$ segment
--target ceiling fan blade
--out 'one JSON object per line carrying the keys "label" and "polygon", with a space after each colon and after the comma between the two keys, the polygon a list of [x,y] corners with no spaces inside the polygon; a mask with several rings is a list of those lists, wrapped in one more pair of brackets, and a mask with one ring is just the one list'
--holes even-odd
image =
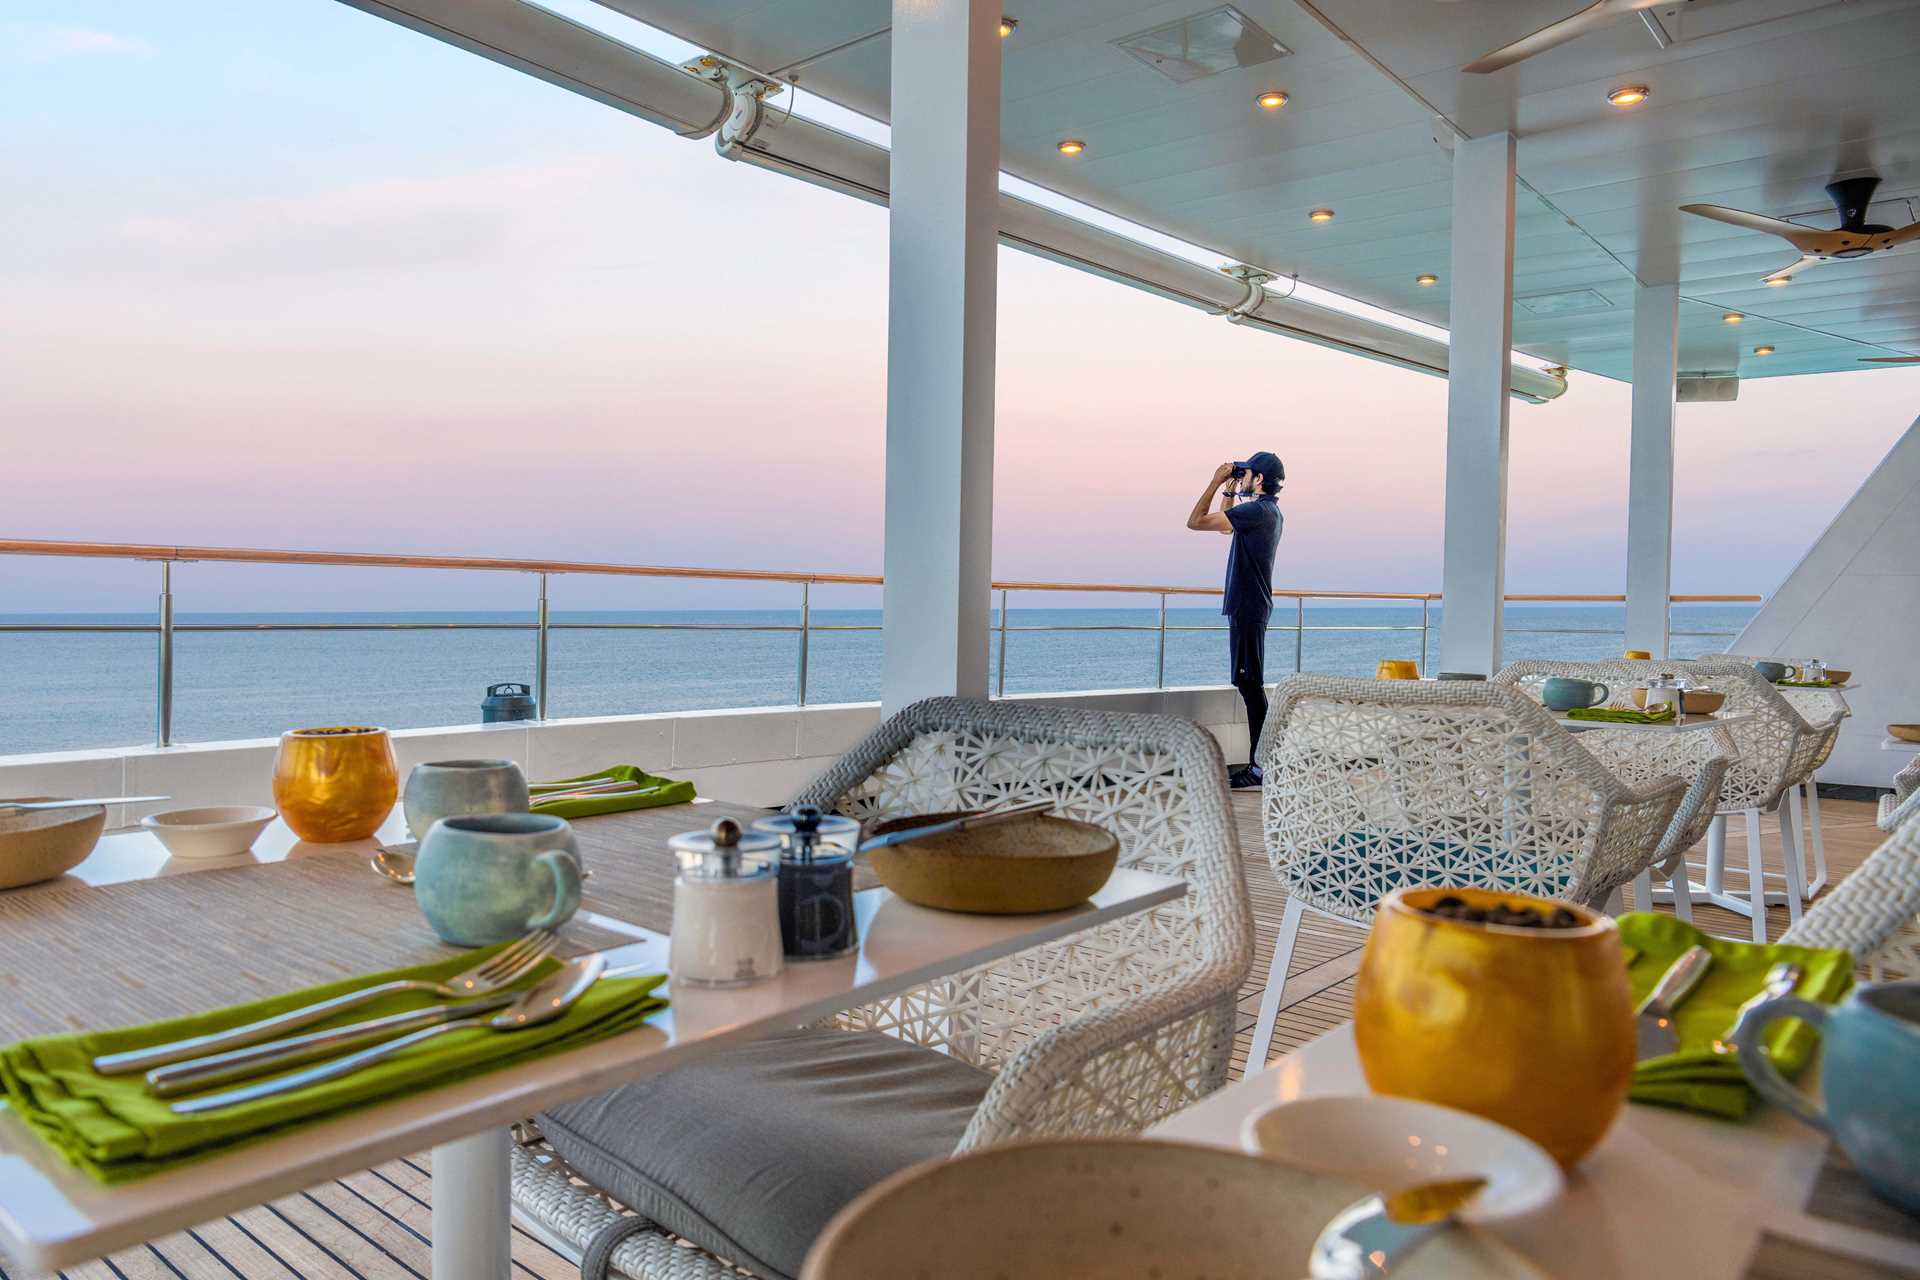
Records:
{"label": "ceiling fan blade", "polygon": [[1885,236],[1886,247],[1891,248],[1920,238],[1920,221],[1895,230]]}
{"label": "ceiling fan blade", "polygon": [[1920,363],[1920,355],[1904,355],[1906,356],[1859,358],[1861,363],[1880,363],[1897,364]]}
{"label": "ceiling fan blade", "polygon": [[1463,71],[1470,74],[1486,74],[1497,71],[1598,29],[1620,16],[1654,7],[1663,0],[1597,0],[1578,12],[1485,55],[1464,67]]}
{"label": "ceiling fan blade", "polygon": [[1809,267],[1821,263],[1823,259],[1812,256],[1803,256],[1793,263],[1781,269],[1766,273],[1762,278],[1763,282],[1789,277]]}
{"label": "ceiling fan blade", "polygon": [[1846,247],[1847,241],[1843,236],[1837,245],[1825,243],[1838,234],[1804,226],[1764,215],[1710,204],[1687,204],[1679,207],[1681,211],[1745,229],[1779,236],[1804,252],[1825,250]]}

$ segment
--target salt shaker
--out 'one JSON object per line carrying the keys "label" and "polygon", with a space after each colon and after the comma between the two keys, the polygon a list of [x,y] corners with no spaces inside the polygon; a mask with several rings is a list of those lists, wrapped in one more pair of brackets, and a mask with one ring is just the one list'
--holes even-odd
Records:
{"label": "salt shaker", "polygon": [[670,974],[675,983],[718,986],[744,985],[780,974],[784,964],[774,865],[777,840],[773,835],[743,833],[739,823],[722,818],[707,829],[673,836],[668,842],[681,864],[674,886],[674,909],[670,943]]}
{"label": "salt shaker", "polygon": [[1650,712],[1663,705],[1671,705],[1677,714],[1682,708],[1682,694],[1684,682],[1671,673],[1663,672],[1648,682],[1645,692],[1644,709]]}
{"label": "salt shaker", "polygon": [[848,955],[859,948],[853,908],[852,859],[859,840],[860,824],[852,818],[822,812],[817,805],[799,804],[789,812],[754,821],[754,831],[775,835],[781,843],[778,877],[779,918],[786,957],[795,960],[829,960]]}

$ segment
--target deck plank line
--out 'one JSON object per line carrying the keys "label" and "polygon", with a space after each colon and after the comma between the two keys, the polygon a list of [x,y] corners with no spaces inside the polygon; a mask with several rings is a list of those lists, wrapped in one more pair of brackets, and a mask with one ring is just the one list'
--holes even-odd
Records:
{"label": "deck plank line", "polygon": [[[301,1193],[301,1198],[312,1205],[370,1246],[380,1254],[418,1280],[427,1280],[427,1274],[407,1261],[363,1225],[350,1219],[311,1191]],[[391,1224],[392,1220],[376,1210],[376,1214],[385,1222]]]}
{"label": "deck plank line", "polygon": [[200,1234],[199,1230],[190,1228],[183,1233],[238,1280],[248,1280],[247,1276],[238,1269],[225,1255],[215,1248]]}
{"label": "deck plank line", "polygon": [[[295,1280],[314,1280],[309,1274],[297,1268],[278,1252],[268,1245],[237,1217],[230,1216],[227,1220],[253,1243],[282,1267]],[[271,1212],[271,1206],[261,1206],[260,1210]],[[367,1280],[364,1276],[358,1280]]]}

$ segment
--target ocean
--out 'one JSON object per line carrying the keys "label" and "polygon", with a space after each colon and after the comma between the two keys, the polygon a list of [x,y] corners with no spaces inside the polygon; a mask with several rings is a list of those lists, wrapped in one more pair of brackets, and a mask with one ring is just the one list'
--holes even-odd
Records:
{"label": "ocean", "polygon": [[[180,743],[270,736],[299,725],[367,722],[398,729],[475,722],[488,684],[534,680],[535,640],[531,630],[451,630],[451,624],[532,624],[532,613],[368,613],[176,614],[176,625],[348,624],[375,630],[181,631],[176,635],[173,740]],[[554,612],[549,659],[550,715],[566,717],[793,704],[799,667],[797,632],[772,630],[575,629],[594,624],[762,627],[797,626],[798,610]],[[0,631],[0,755],[142,744],[154,741],[156,640],[152,634]],[[1155,686],[1160,662],[1155,609],[1012,608],[1008,615],[1003,686],[1009,694]],[[1296,645],[1293,608],[1281,601],[1268,639],[1268,679],[1300,670],[1367,676],[1381,658],[1421,658],[1419,606],[1309,607]],[[877,699],[881,650],[879,610],[813,610],[809,641],[807,702],[834,703]],[[1505,639],[1507,658],[1607,658],[1623,649],[1621,606],[1513,606]],[[1226,638],[1220,627],[1220,615],[1204,608],[1168,609],[1164,683],[1170,686],[1220,684],[1226,681]],[[1673,648],[1676,658],[1724,651],[1754,610],[1752,606],[1675,606],[1675,633]],[[0,623],[152,624],[152,614],[0,614]],[[1000,637],[990,636],[990,680],[1000,681]],[[1439,608],[1434,607],[1429,653],[1437,659]]]}

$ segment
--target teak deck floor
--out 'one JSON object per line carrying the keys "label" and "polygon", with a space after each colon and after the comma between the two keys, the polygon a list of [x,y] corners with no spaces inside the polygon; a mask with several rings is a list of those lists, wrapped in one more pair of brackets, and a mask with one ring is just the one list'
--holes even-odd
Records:
{"label": "teak deck floor", "polygon": [[[426,1280],[430,1277],[431,1181],[429,1158],[425,1153],[333,1182],[60,1273],[61,1280]],[[1281,1055],[1350,1017],[1353,985],[1365,931],[1309,913],[1301,927],[1271,1053]],[[1240,1001],[1241,1016],[1233,1076],[1241,1075],[1277,928],[1286,902],[1266,861],[1260,833],[1257,792],[1237,792],[1235,800],[1258,939],[1254,971]],[[1838,882],[1882,842],[1871,803],[1830,800],[1822,803],[1830,882]],[[579,1274],[575,1265],[516,1227],[513,1238],[514,1275],[533,1280],[566,1280]],[[1695,905],[1695,921],[1710,932],[1745,937],[1749,926],[1743,918],[1715,907]],[[1779,864],[1778,823],[1768,818],[1762,830],[1770,867]],[[1731,833],[1729,864],[1745,862],[1738,829]],[[1786,926],[1786,909],[1771,911],[1770,934],[1776,937]],[[1729,891],[1744,891],[1744,876],[1729,865]],[[25,1275],[0,1268],[0,1280],[29,1280]]]}

